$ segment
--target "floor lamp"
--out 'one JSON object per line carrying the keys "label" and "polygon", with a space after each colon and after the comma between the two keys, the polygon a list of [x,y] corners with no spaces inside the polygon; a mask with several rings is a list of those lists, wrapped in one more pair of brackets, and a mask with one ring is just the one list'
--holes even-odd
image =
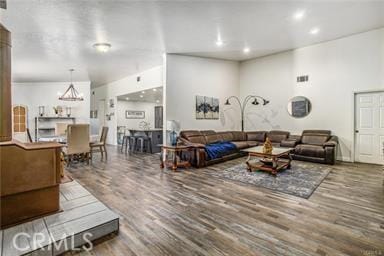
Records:
{"label": "floor lamp", "polygon": [[252,100],[251,104],[255,105],[259,105],[260,104],[257,99],[259,99],[263,101],[262,105],[264,106],[268,104],[270,102],[264,98],[260,96],[254,95],[250,95],[246,96],[242,104],[240,100],[237,96],[231,96],[226,99],[225,105],[231,105],[230,102],[231,99],[235,99],[238,103],[240,107],[241,111],[241,131],[244,131],[244,114],[246,105]]}

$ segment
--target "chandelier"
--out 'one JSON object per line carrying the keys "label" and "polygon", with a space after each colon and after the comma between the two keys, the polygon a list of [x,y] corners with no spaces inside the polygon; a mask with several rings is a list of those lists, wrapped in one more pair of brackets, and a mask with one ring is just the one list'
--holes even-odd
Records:
{"label": "chandelier", "polygon": [[71,81],[70,85],[63,95],[59,97],[59,100],[68,101],[82,101],[84,100],[81,93],[80,95],[79,93],[75,88],[72,81],[72,74],[74,70],[75,69],[71,69],[69,70],[70,72]]}

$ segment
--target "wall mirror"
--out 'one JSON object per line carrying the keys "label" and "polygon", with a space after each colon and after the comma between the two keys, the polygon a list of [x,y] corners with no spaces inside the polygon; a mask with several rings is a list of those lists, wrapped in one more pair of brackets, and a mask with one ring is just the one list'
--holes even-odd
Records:
{"label": "wall mirror", "polygon": [[307,116],[311,111],[311,103],[309,99],[303,96],[295,96],[288,102],[287,109],[289,114],[293,117],[298,118],[302,118]]}

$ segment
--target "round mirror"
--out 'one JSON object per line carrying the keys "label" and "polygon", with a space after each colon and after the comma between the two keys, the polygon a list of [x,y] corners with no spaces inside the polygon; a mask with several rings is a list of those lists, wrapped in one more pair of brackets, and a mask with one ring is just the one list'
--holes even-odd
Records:
{"label": "round mirror", "polygon": [[302,96],[295,96],[288,102],[287,109],[289,114],[293,117],[298,118],[302,118],[308,115],[311,111],[311,102],[306,97]]}

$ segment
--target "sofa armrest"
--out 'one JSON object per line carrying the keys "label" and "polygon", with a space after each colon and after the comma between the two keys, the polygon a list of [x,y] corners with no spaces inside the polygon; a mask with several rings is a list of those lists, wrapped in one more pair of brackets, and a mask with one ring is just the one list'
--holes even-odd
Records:
{"label": "sofa armrest", "polygon": [[324,147],[336,147],[338,144],[338,137],[336,136],[331,136],[331,137],[328,141],[323,144]]}
{"label": "sofa armrest", "polygon": [[281,141],[280,146],[283,147],[288,147],[293,148],[299,143],[297,142],[299,141],[295,140],[288,139],[286,140]]}

